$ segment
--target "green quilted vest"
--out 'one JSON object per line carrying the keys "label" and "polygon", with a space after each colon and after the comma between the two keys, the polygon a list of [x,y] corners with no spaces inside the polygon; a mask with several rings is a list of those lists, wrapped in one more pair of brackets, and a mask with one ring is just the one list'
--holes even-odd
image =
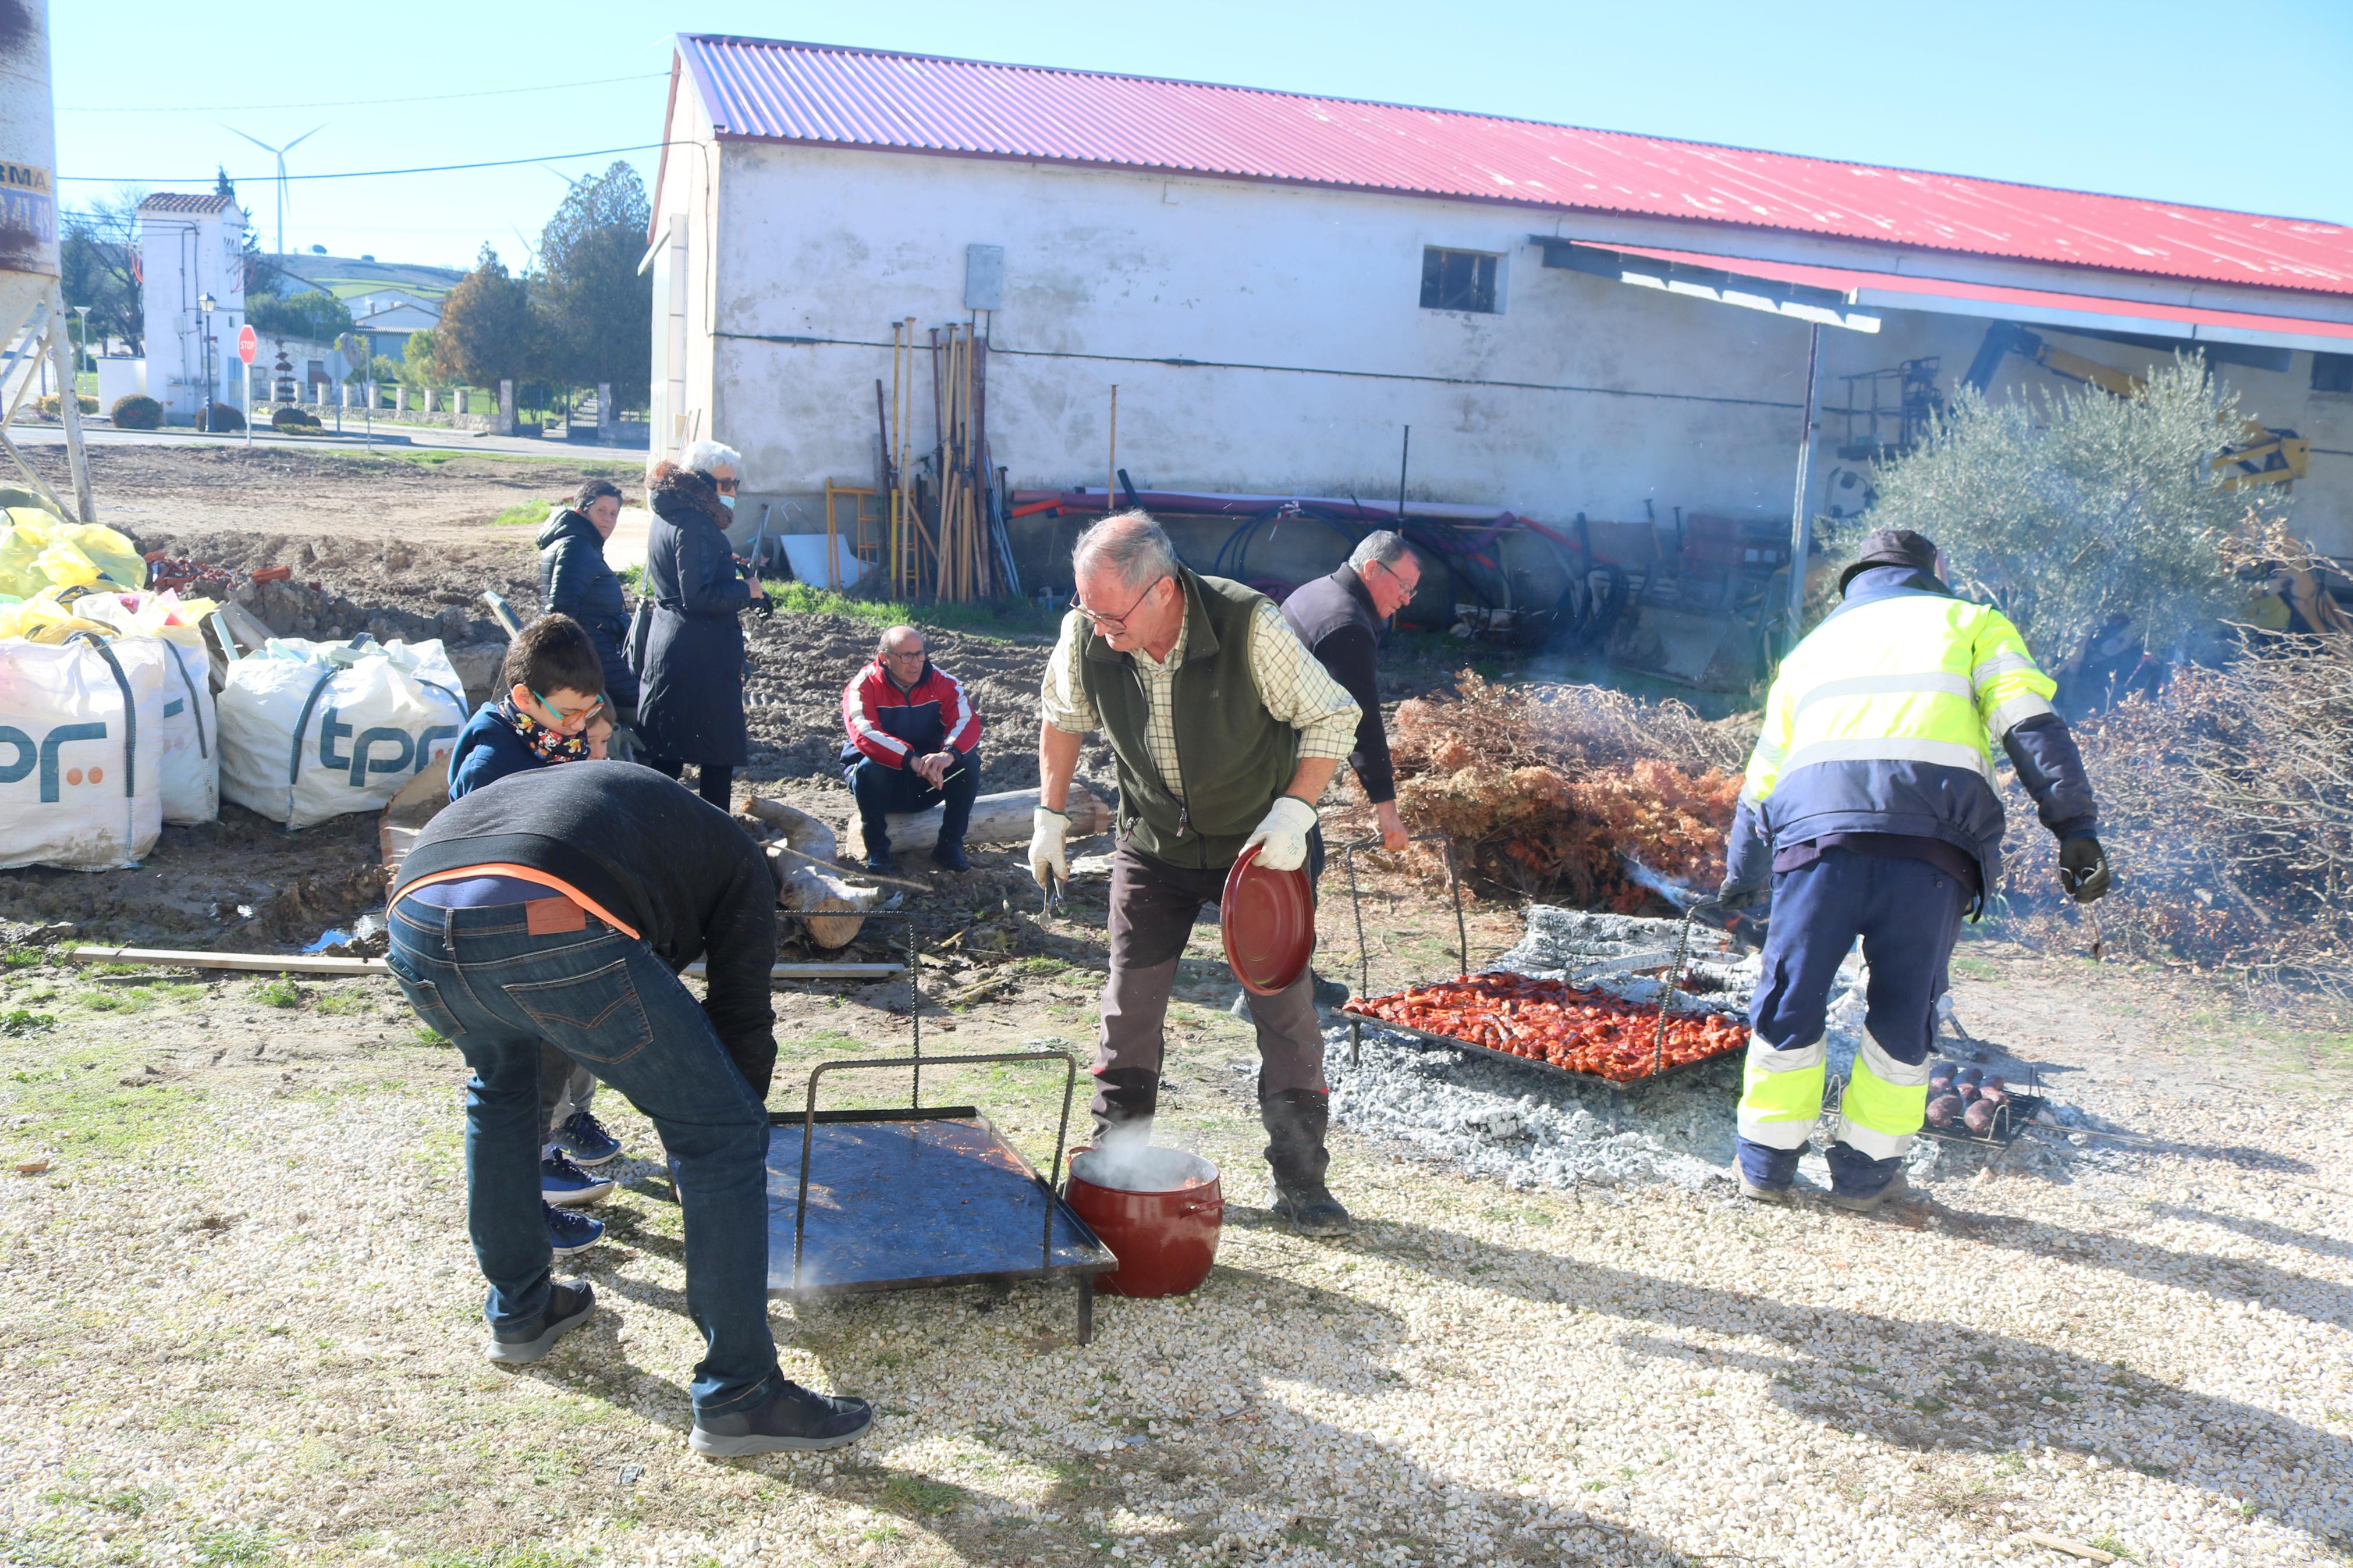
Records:
{"label": "green quilted vest", "polygon": [[1081,663],[1082,684],[1115,754],[1120,788],[1118,829],[1139,851],[1166,863],[1189,868],[1229,867],[1297,769],[1297,731],[1266,712],[1248,658],[1250,624],[1263,595],[1238,582],[1199,575],[1180,566],[1176,574],[1188,601],[1183,661],[1173,679],[1173,702],[1176,758],[1187,793],[1183,801],[1171,794],[1145,746],[1148,707],[1141,677],[1129,655],[1111,649],[1087,625]]}

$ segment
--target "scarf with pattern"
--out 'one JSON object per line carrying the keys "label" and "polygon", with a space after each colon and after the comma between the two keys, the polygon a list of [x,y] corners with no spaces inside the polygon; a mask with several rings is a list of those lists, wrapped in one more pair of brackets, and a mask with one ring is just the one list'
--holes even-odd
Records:
{"label": "scarf with pattern", "polygon": [[536,758],[544,764],[590,759],[589,745],[585,734],[569,734],[549,728],[521,710],[510,696],[496,706],[498,714],[530,747]]}

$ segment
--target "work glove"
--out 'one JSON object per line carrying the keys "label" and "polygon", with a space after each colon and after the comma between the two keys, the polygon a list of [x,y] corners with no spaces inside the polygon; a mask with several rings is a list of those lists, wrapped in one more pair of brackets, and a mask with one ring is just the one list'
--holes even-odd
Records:
{"label": "work glove", "polygon": [[1245,853],[1253,846],[1261,846],[1257,864],[1270,870],[1287,871],[1299,868],[1307,859],[1309,834],[1317,826],[1318,817],[1315,807],[1293,795],[1280,795],[1242,847]]}
{"label": "work glove", "polygon": [[1762,885],[1744,885],[1728,877],[1719,889],[1713,900],[1715,907],[1726,911],[1741,910],[1751,907],[1766,895],[1767,888]]}
{"label": "work glove", "polygon": [[2060,879],[2063,889],[2078,903],[2090,904],[2108,893],[2112,883],[2112,871],[2103,847],[2093,835],[2085,834],[2067,837],[2060,845]]}
{"label": "work glove", "polygon": [[1028,856],[1033,879],[1050,893],[1057,882],[1068,882],[1069,877],[1065,847],[1071,824],[1067,814],[1040,806],[1033,810],[1033,834]]}

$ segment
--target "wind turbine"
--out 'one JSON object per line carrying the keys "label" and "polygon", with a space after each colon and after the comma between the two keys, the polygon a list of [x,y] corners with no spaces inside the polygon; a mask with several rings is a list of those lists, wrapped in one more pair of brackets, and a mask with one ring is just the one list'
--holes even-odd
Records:
{"label": "wind turbine", "polygon": [[284,153],[326,126],[322,124],[279,147],[275,147],[233,127],[222,126],[270,153],[276,158],[277,199],[276,216],[277,244],[276,254],[282,258],[285,254],[284,222],[287,202],[287,174]]}

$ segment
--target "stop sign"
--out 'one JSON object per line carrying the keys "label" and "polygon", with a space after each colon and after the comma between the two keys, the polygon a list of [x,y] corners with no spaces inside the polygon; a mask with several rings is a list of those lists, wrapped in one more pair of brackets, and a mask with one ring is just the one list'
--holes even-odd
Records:
{"label": "stop sign", "polygon": [[237,342],[238,357],[243,363],[248,366],[254,363],[258,351],[258,339],[254,329],[249,323],[241,328]]}

